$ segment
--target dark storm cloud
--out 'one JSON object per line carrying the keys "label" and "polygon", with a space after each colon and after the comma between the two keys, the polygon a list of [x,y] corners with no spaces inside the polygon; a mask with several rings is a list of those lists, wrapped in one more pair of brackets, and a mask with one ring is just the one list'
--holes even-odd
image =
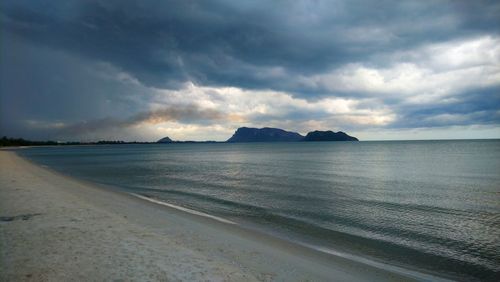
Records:
{"label": "dark storm cloud", "polygon": [[167,107],[151,111],[140,112],[132,116],[119,118],[115,117],[110,117],[70,123],[48,123],[32,121],[28,121],[24,126],[28,127],[32,130],[39,133],[41,132],[53,138],[64,138],[68,136],[78,136],[78,137],[95,134],[101,134],[107,131],[119,130],[143,124],[153,125],[171,121],[176,122],[203,124],[207,125],[219,121],[229,120],[233,117],[213,109],[201,109],[195,105],[180,105],[176,106]]}
{"label": "dark storm cloud", "polygon": [[[69,51],[94,60],[106,61],[130,73],[144,84],[160,87],[177,87],[181,83],[188,80],[205,85],[228,85],[249,88],[270,88],[290,91],[299,95],[306,91],[292,81],[295,75],[308,75],[322,72],[345,63],[361,61],[370,62],[370,58],[377,53],[402,49],[428,42],[440,41],[472,34],[498,33],[500,13],[499,3],[482,1],[350,1],[346,2],[332,1],[142,1],[52,1],[46,2],[12,1],[2,3],[2,22],[3,28],[36,43]],[[280,68],[285,74],[277,77],[272,75],[272,68]],[[373,60],[371,64],[382,64],[386,62]],[[311,90],[307,95],[315,95]]]}
{"label": "dark storm cloud", "polygon": [[[51,134],[68,136],[116,128],[129,128],[157,117],[159,121],[176,121],[182,123],[209,124],[215,121],[229,127],[227,112],[233,114],[245,111],[247,122],[266,125],[266,121],[288,121],[292,123],[333,120],[344,115],[349,116],[343,127],[360,128],[374,126],[370,123],[356,123],[356,115],[366,119],[394,114],[395,120],[379,127],[400,128],[482,124],[498,124],[499,94],[498,68],[494,65],[500,59],[500,49],[495,49],[500,37],[500,1],[494,1],[266,1],[243,1],[221,0],[192,1],[68,0],[38,1],[0,1],[0,131],[4,134],[51,139]],[[214,100],[206,102],[234,109],[211,112],[192,106],[172,108],[176,98],[166,99],[171,90],[185,91],[190,82],[197,87],[234,87],[245,90],[277,91],[312,104],[271,101],[260,98],[270,111],[260,111],[239,105],[226,98],[226,106]],[[353,112],[336,112],[314,104],[326,98],[341,98],[354,101]],[[472,41],[471,49],[456,56],[440,58],[444,50]],[[420,95],[435,97],[424,103],[409,101]],[[165,111],[149,112],[151,105],[157,105],[162,100]],[[446,93],[437,93],[444,85],[452,85]],[[470,75],[475,75],[473,81],[459,85]],[[197,103],[195,94],[192,101],[179,101],[184,104]],[[460,63],[461,59],[471,57],[473,62]],[[477,42],[480,55],[473,54]],[[450,79],[443,79],[445,72],[451,73]],[[470,71],[477,66],[482,68],[481,72]],[[414,65],[414,69],[404,68],[405,64]],[[247,91],[250,96],[257,92]]]}
{"label": "dark storm cloud", "polygon": [[457,125],[466,125],[475,124],[492,125],[500,123],[500,87],[491,87],[484,89],[479,89],[464,91],[455,96],[452,102],[436,104],[418,108],[414,107],[404,106],[399,107],[400,119],[390,126],[396,128],[431,127],[437,127]]}
{"label": "dark storm cloud", "polygon": [[127,83],[121,83],[113,77],[108,76],[110,66],[87,61],[50,48],[30,45],[9,33],[2,33],[2,39],[0,53],[0,133],[17,136],[30,136],[30,138],[44,138],[51,137],[41,132],[34,133],[31,128],[26,128],[25,121],[39,121],[73,123],[81,120],[100,119],[112,116],[126,116],[135,114],[148,106],[147,101],[139,98],[146,97],[146,90],[141,87]]}

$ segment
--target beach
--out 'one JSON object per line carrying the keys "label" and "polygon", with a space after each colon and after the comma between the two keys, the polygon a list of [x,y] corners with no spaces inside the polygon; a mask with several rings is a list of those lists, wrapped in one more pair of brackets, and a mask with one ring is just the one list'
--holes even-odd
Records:
{"label": "beach", "polygon": [[2,150],[0,154],[0,246],[1,252],[0,281],[44,281],[83,280],[102,281],[106,280],[143,281],[339,281],[411,280],[411,278],[339,257],[318,252],[266,235],[243,229],[234,224],[165,206],[124,193],[104,189],[57,173],[21,158],[15,152]]}

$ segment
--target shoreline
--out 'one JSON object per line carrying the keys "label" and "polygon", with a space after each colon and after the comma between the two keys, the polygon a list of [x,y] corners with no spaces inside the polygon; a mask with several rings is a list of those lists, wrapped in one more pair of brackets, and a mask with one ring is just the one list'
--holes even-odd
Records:
{"label": "shoreline", "polygon": [[352,254],[321,246],[289,239],[286,239],[275,233],[269,233],[259,229],[260,228],[253,228],[216,216],[181,206],[176,205],[156,199],[152,197],[144,196],[139,194],[128,192],[124,192],[136,197],[156,204],[161,205],[197,216],[220,222],[224,224],[234,225],[246,232],[254,233],[258,236],[269,237],[273,240],[283,241],[282,243],[293,245],[291,248],[304,248],[308,251],[316,252],[326,256],[332,256],[348,260],[353,262],[362,264],[379,269],[388,271],[392,273],[398,274],[408,278],[415,279],[421,281],[454,281],[443,277],[397,266],[374,260],[357,255]]}
{"label": "shoreline", "polygon": [[0,246],[2,250],[0,261],[0,280],[106,280],[115,279],[138,280],[171,280],[256,281],[293,280],[335,281],[422,280],[441,278],[408,270],[407,273],[398,273],[296,244],[268,235],[250,231],[223,219],[207,217],[196,211],[190,212],[166,205],[123,192],[108,190],[61,174],[35,164],[22,158],[12,151],[0,150],[0,162],[2,169],[0,173],[0,214],[3,218],[28,215],[27,219],[0,220]]}

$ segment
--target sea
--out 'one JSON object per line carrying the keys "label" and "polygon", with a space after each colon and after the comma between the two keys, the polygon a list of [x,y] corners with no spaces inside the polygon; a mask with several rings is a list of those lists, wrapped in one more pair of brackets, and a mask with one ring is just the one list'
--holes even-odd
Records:
{"label": "sea", "polygon": [[243,227],[267,233],[317,250],[380,266],[433,276],[415,276],[427,280],[438,277],[464,281],[500,281],[500,140],[442,140],[435,141],[300,142],[288,143],[187,143],[36,147],[18,150],[20,155],[64,174],[140,196],[236,223]]}

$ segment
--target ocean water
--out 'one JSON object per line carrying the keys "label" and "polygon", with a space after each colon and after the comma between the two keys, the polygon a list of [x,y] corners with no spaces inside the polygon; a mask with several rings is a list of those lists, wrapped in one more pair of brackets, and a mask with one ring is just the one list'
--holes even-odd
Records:
{"label": "ocean water", "polygon": [[21,155],[66,174],[97,183],[110,185],[129,192],[220,217],[254,228],[321,249],[347,254],[377,262],[464,281],[479,280],[500,280],[500,140],[475,140],[468,141],[321,142],[299,143],[181,144],[113,145],[31,148],[18,151]]}

